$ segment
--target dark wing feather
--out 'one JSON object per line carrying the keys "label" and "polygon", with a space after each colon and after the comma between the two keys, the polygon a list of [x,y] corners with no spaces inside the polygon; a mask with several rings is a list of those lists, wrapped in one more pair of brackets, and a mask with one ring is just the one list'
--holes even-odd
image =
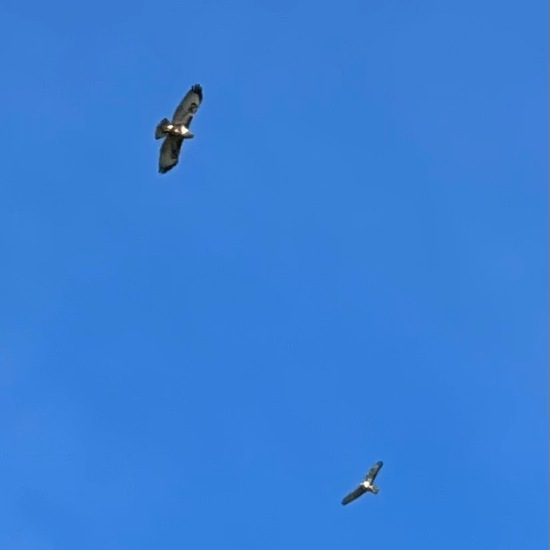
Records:
{"label": "dark wing feather", "polygon": [[167,172],[178,164],[181,149],[183,141],[183,137],[179,136],[168,135],[165,139],[160,149],[159,162],[159,172],[163,174]]}
{"label": "dark wing feather", "polygon": [[366,491],[365,486],[364,488],[361,484],[357,488],[344,497],[342,501],[342,505],[346,505],[359,497],[365,493]]}
{"label": "dark wing feather", "polygon": [[203,97],[202,88],[199,84],[194,84],[186,94],[176,109],[173,115],[173,124],[184,124],[187,128],[192,117],[197,111],[202,101]]}
{"label": "dark wing feather", "polygon": [[366,475],[365,478],[366,481],[373,482],[382,466],[383,466],[383,462],[382,461],[378,461],[372,466]]}

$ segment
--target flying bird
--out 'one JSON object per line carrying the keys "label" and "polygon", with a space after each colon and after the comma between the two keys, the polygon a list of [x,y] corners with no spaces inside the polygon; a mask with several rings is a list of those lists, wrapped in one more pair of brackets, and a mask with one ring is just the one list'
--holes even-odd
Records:
{"label": "flying bird", "polygon": [[372,466],[366,475],[365,478],[357,488],[344,497],[342,501],[342,505],[346,505],[356,499],[362,495],[367,492],[371,492],[375,494],[379,493],[379,488],[374,485],[374,481],[379,471],[383,465],[383,461],[378,461]]}
{"label": "flying bird", "polygon": [[174,113],[171,121],[167,118],[163,118],[156,127],[155,132],[155,139],[165,138],[160,149],[158,171],[162,174],[166,173],[178,164],[181,148],[184,140],[193,138],[194,134],[189,129],[193,117],[197,112],[203,98],[202,85],[194,84],[183,98]]}

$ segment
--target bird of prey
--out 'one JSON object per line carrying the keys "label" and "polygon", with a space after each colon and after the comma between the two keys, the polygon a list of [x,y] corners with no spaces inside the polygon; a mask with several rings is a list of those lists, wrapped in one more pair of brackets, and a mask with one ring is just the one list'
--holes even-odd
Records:
{"label": "bird of prey", "polygon": [[182,145],[184,139],[190,139],[195,136],[189,129],[193,117],[197,112],[203,98],[202,87],[198,84],[194,84],[183,98],[174,113],[171,121],[167,118],[163,118],[156,127],[155,132],[155,139],[165,138],[160,149],[158,171],[162,174],[167,172],[177,165]]}
{"label": "bird of prey", "polygon": [[380,490],[374,485],[374,481],[379,471],[383,465],[383,461],[378,461],[372,466],[366,475],[364,481],[354,490],[344,497],[341,503],[345,505],[351,502],[367,492],[371,492],[377,494]]}

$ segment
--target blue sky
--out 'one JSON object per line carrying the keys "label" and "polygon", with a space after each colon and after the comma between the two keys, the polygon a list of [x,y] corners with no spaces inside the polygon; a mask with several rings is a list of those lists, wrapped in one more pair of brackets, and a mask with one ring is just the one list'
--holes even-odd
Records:
{"label": "blue sky", "polygon": [[[537,550],[545,546],[548,506],[547,241],[547,6],[537,2],[278,1],[129,2],[4,2],[0,4],[0,56],[3,67],[0,190],[0,430],[0,547],[5,550],[215,549],[304,549]],[[165,176],[158,175],[154,128],[195,81],[204,85],[204,102],[192,125],[196,138],[185,145],[179,166]],[[385,463],[377,481],[381,491],[343,508],[339,502],[377,459]]]}

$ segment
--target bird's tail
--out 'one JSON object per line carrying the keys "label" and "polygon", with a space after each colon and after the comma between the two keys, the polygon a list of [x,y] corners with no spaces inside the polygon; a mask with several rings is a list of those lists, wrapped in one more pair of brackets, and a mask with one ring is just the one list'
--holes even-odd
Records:
{"label": "bird's tail", "polygon": [[379,488],[377,486],[373,485],[372,484],[371,490],[373,494],[377,494],[379,492]]}
{"label": "bird's tail", "polygon": [[171,123],[170,122],[167,118],[163,118],[158,124],[156,127],[155,132],[155,139],[159,139],[163,137],[168,133],[165,129],[167,124]]}

